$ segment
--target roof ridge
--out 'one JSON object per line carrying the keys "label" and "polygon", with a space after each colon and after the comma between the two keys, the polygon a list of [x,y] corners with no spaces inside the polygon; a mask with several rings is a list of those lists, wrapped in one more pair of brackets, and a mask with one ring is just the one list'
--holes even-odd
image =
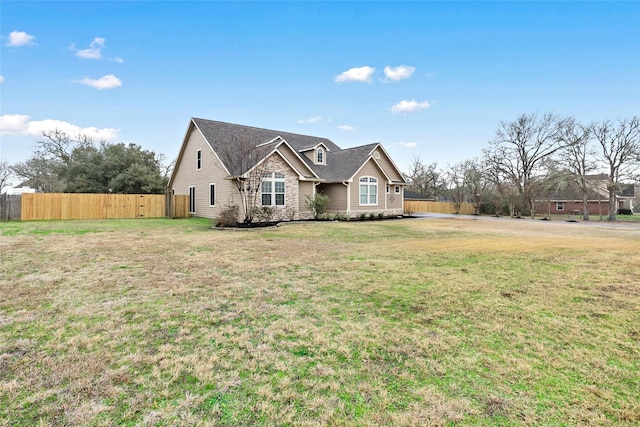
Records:
{"label": "roof ridge", "polygon": [[235,126],[259,131],[264,131],[277,133],[282,134],[286,134],[298,136],[307,137],[326,140],[333,142],[329,138],[318,136],[291,132],[279,130],[251,126],[234,123],[215,120],[206,119],[202,118],[192,117],[193,120],[201,120],[199,121],[218,123],[222,124]]}

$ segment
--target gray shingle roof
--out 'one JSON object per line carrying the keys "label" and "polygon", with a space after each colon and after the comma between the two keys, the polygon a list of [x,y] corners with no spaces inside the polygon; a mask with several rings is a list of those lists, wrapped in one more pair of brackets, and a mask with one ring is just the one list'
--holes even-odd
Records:
{"label": "gray shingle roof", "polygon": [[[275,144],[265,144],[278,136],[284,139],[298,154],[308,167],[312,170],[322,179],[330,182],[345,181],[352,177],[368,158],[376,143],[343,150],[330,140],[325,138],[259,128],[216,121],[198,118],[192,118],[195,124],[232,175],[240,175],[254,165],[246,165],[240,166],[231,158],[234,150],[229,148],[229,144],[236,144],[240,141],[250,142],[254,147],[264,144],[261,151],[262,156],[268,154]],[[317,165],[300,152],[316,146],[321,143],[328,148],[326,165]]]}

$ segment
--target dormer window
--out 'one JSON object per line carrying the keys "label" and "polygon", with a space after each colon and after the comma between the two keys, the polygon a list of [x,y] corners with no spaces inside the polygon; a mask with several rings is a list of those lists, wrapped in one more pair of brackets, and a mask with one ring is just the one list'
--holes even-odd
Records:
{"label": "dormer window", "polygon": [[323,148],[322,147],[318,147],[316,151],[316,164],[325,164],[325,152]]}

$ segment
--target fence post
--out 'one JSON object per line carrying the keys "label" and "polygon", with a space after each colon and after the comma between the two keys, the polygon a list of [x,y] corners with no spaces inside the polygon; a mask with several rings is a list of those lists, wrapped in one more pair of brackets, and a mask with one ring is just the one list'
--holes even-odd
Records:
{"label": "fence post", "polygon": [[170,219],[174,219],[174,212],[173,208],[174,198],[171,191],[167,190],[165,194],[165,216]]}

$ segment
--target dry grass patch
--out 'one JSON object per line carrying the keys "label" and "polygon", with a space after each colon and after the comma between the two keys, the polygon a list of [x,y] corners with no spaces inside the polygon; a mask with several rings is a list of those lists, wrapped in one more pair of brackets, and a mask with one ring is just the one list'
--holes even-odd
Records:
{"label": "dry grass patch", "polygon": [[639,389],[640,310],[640,231],[527,221],[417,220],[339,223],[294,223],[275,229],[243,232],[210,230],[206,221],[194,219],[0,224],[2,259],[0,267],[0,425],[410,425],[507,424],[632,425],[640,420]]}

